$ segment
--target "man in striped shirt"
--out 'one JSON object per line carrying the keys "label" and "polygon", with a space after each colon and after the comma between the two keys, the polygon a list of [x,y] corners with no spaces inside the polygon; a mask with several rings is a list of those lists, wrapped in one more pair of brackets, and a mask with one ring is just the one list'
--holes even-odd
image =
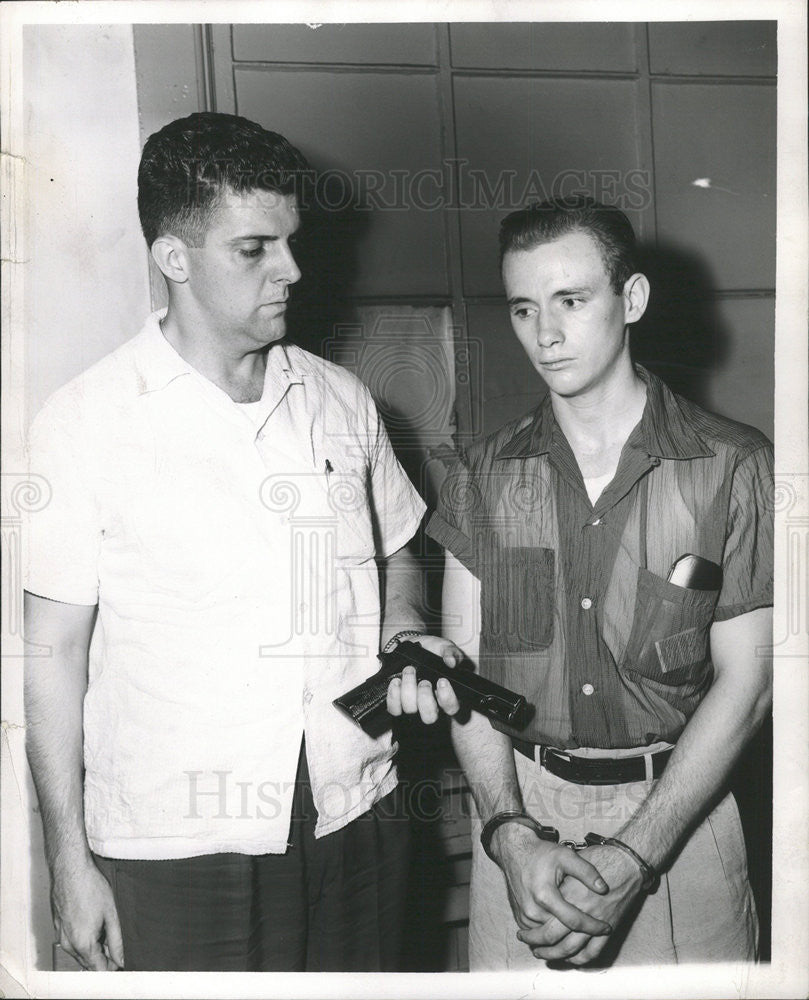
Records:
{"label": "man in striped shirt", "polygon": [[590,201],[544,203],[508,216],[500,229],[502,273],[513,329],[549,391],[537,409],[469,450],[449,473],[428,532],[446,548],[444,595],[445,635],[466,651],[480,673],[523,693],[535,707],[533,721],[519,733],[474,714],[462,721],[451,685],[441,681],[435,693],[408,670],[388,693],[391,712],[419,712],[426,722],[436,719],[439,707],[453,716],[453,741],[475,798],[469,958],[473,969],[536,967],[537,958],[576,965],[751,960],[757,953],[757,926],[737,808],[726,787],[730,771],[770,708],[772,570],[771,443],[757,430],[707,412],[678,396],[630,358],[629,329],[645,313],[650,283],[636,268],[633,230],[622,212]]}

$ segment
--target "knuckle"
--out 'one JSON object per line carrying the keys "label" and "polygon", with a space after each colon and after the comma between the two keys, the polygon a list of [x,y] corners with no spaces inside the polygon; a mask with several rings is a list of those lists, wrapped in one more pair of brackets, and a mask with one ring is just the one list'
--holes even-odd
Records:
{"label": "knuckle", "polygon": [[550,888],[544,885],[534,891],[534,902],[546,908],[553,898],[553,894]]}
{"label": "knuckle", "polygon": [[523,907],[523,914],[530,924],[534,924],[545,921],[548,915],[548,909],[535,901],[532,901]]}

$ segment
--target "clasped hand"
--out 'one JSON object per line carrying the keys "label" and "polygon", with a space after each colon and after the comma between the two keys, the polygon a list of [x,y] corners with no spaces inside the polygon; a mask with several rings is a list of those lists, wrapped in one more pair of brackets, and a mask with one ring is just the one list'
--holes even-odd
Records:
{"label": "clasped hand", "polygon": [[[532,920],[530,926],[521,925],[516,936],[530,947],[535,957],[549,961],[565,960],[580,967],[596,959],[609,939],[610,932],[618,927],[627,911],[641,891],[642,875],[636,864],[622,852],[608,846],[593,846],[578,852],[565,848],[557,848],[577,857],[579,864],[600,874],[602,882],[609,887],[605,890],[599,889],[590,878],[584,878],[572,869],[558,885],[558,891],[565,903],[565,910],[557,906],[549,918]],[[577,916],[571,920],[571,915],[586,914],[589,921],[587,925]],[[598,920],[604,925],[600,928],[592,929]]]}

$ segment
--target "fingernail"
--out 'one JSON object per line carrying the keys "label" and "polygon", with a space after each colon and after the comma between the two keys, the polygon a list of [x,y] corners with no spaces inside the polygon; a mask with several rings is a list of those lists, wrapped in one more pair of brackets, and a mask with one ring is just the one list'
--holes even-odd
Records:
{"label": "fingernail", "polygon": [[595,883],[598,888],[604,890],[608,889],[607,883],[601,877],[597,878]]}
{"label": "fingernail", "polygon": [[441,677],[438,681],[438,686],[444,688],[448,687],[449,681],[445,678]]}

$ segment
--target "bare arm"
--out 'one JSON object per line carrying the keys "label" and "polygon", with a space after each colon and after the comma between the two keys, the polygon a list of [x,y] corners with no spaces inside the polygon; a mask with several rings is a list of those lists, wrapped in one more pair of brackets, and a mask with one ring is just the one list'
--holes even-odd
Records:
{"label": "bare arm", "polygon": [[[617,836],[655,867],[664,866],[693,827],[703,819],[725,787],[730,771],[770,710],[772,691],[772,663],[770,655],[758,651],[771,645],[772,612],[767,607],[713,625],[710,633],[711,653],[715,674],[713,685],[683,731],[667,767],[649,796]],[[582,899],[581,886],[570,881],[562,890],[575,902],[615,924],[640,890],[640,878],[633,861],[615,849],[596,847],[584,851],[606,876],[612,888],[609,897]],[[525,936],[529,943],[540,945],[540,956],[547,959],[574,956],[571,961],[580,965],[596,957],[606,939],[587,941],[568,933],[558,924],[547,923],[540,934]],[[614,878],[604,869],[604,862],[618,873]]]}
{"label": "bare arm", "polygon": [[418,563],[405,545],[385,559],[382,568],[384,576],[382,583],[384,598],[380,644],[382,648],[395,633],[404,630],[424,631],[424,624],[421,579]]}
{"label": "bare arm", "polygon": [[88,653],[96,607],[61,603],[25,593],[25,637],[33,644],[51,647],[50,657],[30,657],[25,664],[26,743],[27,753],[41,809],[47,858],[51,874],[53,915],[62,946],[84,966],[99,970],[113,969],[124,965],[119,923],[109,886],[94,864],[85,833],[83,806],[83,702],[87,687]]}

